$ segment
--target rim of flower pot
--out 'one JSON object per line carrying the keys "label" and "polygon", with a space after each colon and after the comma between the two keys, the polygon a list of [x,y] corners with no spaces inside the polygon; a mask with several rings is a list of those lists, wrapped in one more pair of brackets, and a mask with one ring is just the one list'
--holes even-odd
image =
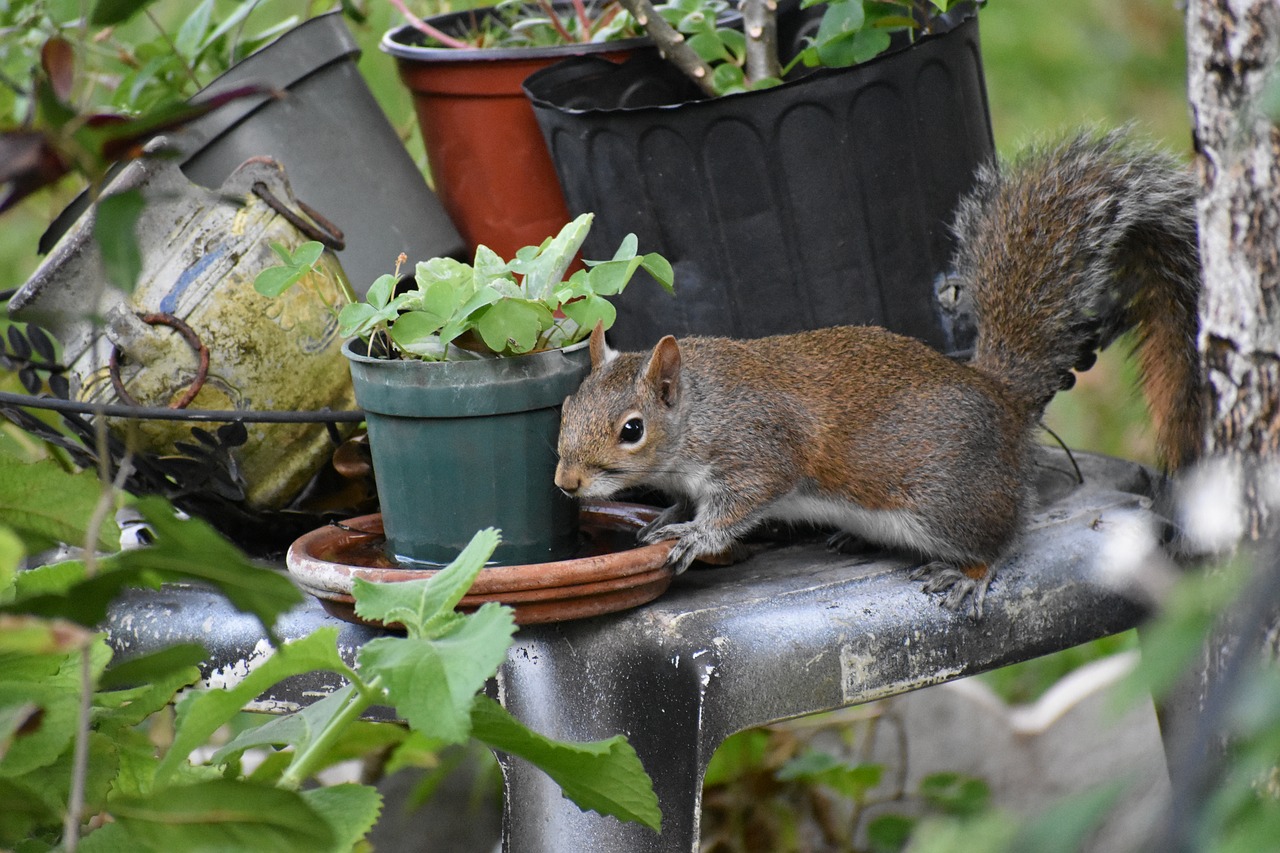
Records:
{"label": "rim of flower pot", "polygon": [[[380,50],[399,59],[426,62],[462,62],[471,61],[559,59],[583,55],[590,55],[632,49],[652,44],[647,35],[625,39],[530,47],[470,48],[430,47],[415,43],[428,38],[410,24],[389,29],[378,43]],[[479,10],[469,10],[424,18],[427,22],[447,30],[448,24],[469,17]]]}
{"label": "rim of flower pot", "polygon": [[[651,61],[665,67],[670,75],[672,99],[659,102],[647,101],[629,106],[584,107],[572,106],[552,100],[539,94],[540,84],[555,77],[567,63],[554,65],[530,74],[523,86],[526,96],[537,107],[572,115],[617,114],[669,110],[699,105],[704,109],[713,109],[730,99],[737,104],[733,109],[740,109],[743,99],[769,98],[771,92],[817,84],[834,76],[852,73],[875,73],[874,69],[897,58],[907,51],[917,51],[967,26],[975,26],[978,18],[977,9],[967,5],[939,18],[947,28],[921,36],[912,42],[894,46],[874,58],[853,66],[835,68],[821,67],[806,70],[776,86],[712,97],[702,94],[665,60],[657,56],[640,58],[631,61]],[[680,88],[686,89],[688,95],[680,94]]]}
{"label": "rim of flower pot", "polygon": [[582,341],[569,346],[514,356],[482,357],[459,361],[432,362],[415,359],[381,359],[362,354],[356,347],[364,343],[356,339],[345,342],[341,350],[350,362],[357,403],[367,416],[420,417],[475,417],[534,410],[559,405],[565,397],[575,391],[590,367],[583,357],[590,341]]}

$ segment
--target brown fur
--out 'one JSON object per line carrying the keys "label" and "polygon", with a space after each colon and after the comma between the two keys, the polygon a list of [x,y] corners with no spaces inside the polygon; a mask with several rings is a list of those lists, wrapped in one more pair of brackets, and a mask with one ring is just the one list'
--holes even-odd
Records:
{"label": "brown fur", "polygon": [[698,555],[726,547],[765,518],[824,520],[874,543],[914,552],[940,575],[926,589],[951,591],[948,602],[957,607],[971,591],[978,611],[990,572],[1018,536],[1029,505],[1033,439],[1044,408],[1084,355],[1136,324],[1144,372],[1167,458],[1175,466],[1194,457],[1199,433],[1195,330],[1198,273],[1191,180],[1169,160],[1128,146],[1120,136],[1084,137],[1033,157],[1009,173],[987,168],[958,212],[955,285],[973,301],[980,333],[972,364],[959,364],[913,339],[873,327],[839,327],[748,341],[714,338],[663,339],[650,353],[607,353],[600,328],[592,336],[593,371],[564,406],[556,483],[571,494],[602,497],[633,485],[666,488],[681,500],[642,533],[646,539],[676,538],[670,559],[681,570]]}

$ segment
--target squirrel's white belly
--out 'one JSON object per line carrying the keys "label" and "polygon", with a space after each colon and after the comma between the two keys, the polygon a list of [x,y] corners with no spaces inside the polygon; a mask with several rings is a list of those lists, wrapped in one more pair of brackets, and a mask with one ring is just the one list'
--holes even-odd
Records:
{"label": "squirrel's white belly", "polygon": [[870,543],[919,551],[925,550],[945,554],[953,549],[949,543],[939,538],[922,524],[918,516],[903,510],[870,510],[848,501],[814,494],[794,491],[771,503],[765,508],[764,517],[773,520],[835,527],[853,534]]}

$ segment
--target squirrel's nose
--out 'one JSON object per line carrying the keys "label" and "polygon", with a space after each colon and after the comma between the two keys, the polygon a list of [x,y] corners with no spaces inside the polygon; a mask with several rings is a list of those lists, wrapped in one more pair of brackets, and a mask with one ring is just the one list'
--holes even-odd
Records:
{"label": "squirrel's nose", "polygon": [[573,470],[562,461],[557,466],[554,481],[558,488],[571,495],[577,492],[582,487],[582,479],[579,473]]}

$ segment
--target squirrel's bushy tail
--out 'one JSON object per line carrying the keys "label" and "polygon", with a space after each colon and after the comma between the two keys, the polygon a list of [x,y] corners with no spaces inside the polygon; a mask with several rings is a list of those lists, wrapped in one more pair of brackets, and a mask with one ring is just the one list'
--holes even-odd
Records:
{"label": "squirrel's bushy tail", "polygon": [[1170,157],[1130,143],[1124,130],[1104,135],[1082,134],[1057,146],[1033,151],[1008,168],[990,167],[979,172],[975,189],[959,206],[954,227],[960,241],[955,264],[956,284],[971,295],[979,329],[973,365],[1005,382],[1037,419],[1055,393],[1073,383],[1071,369],[1091,365],[1093,352],[1135,326],[1142,376],[1166,465],[1176,467],[1195,457],[1200,440],[1200,401],[1196,344],[1200,279],[1195,212],[1196,185],[1190,173]]}

